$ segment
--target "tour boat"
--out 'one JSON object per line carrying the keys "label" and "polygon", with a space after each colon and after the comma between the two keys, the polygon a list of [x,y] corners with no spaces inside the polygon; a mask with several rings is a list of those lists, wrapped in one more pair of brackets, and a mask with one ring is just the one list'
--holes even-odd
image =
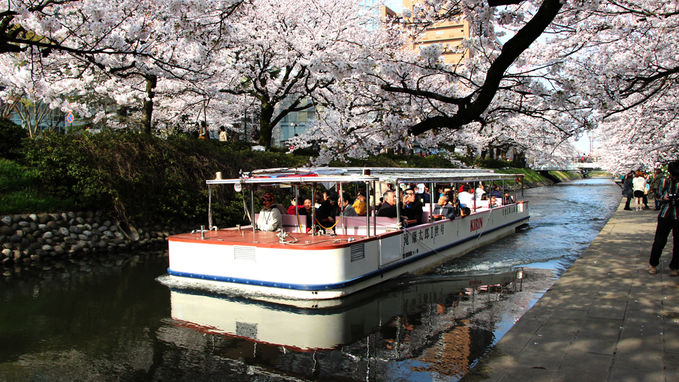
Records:
{"label": "tour boat", "polygon": [[[206,182],[208,189],[208,225],[194,232],[174,235],[169,238],[169,275],[164,282],[171,287],[206,290],[257,299],[324,300],[341,298],[404,274],[421,273],[438,265],[515,232],[517,228],[527,223],[529,216],[527,202],[518,201],[490,207],[488,200],[474,199],[470,215],[453,219],[434,220],[432,212],[438,199],[437,186],[458,187],[463,184],[512,186],[515,192],[521,177],[479,169],[348,168],[319,167],[315,168],[285,168],[256,170],[233,179],[222,179],[220,174]],[[300,189],[309,191],[312,201],[320,188],[340,193],[359,188],[368,196],[366,216],[337,216],[334,228],[315,225],[306,228],[306,216],[282,214],[282,228],[277,232],[258,231],[255,196],[265,192],[290,193],[290,199],[299,195]],[[376,216],[376,205],[384,190],[393,189],[398,201],[406,185],[428,186],[430,202],[423,205],[422,225],[404,226],[401,219],[402,213],[398,202],[395,218]],[[212,224],[212,188],[229,186],[242,195],[251,225],[219,228]],[[311,211],[314,220],[316,207]]]}

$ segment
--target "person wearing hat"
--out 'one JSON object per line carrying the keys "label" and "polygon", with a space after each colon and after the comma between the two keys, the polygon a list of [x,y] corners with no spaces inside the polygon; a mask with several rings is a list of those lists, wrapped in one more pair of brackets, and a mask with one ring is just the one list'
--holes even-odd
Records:
{"label": "person wearing hat", "polygon": [[268,232],[279,230],[282,226],[282,216],[280,210],[274,206],[274,198],[273,194],[268,192],[263,195],[261,200],[263,207],[259,214],[257,221],[257,228],[261,231],[270,231]]}

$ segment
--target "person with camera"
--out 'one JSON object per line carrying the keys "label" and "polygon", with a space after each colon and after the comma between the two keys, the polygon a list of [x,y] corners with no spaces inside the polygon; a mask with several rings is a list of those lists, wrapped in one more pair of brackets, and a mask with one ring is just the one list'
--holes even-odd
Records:
{"label": "person with camera", "polygon": [[660,188],[660,194],[661,206],[658,218],[658,222],[650,256],[648,273],[652,274],[656,274],[662,252],[666,244],[670,231],[673,233],[673,253],[671,261],[669,265],[669,276],[679,276],[679,204],[678,200],[679,182],[679,161],[673,161],[668,165],[669,177],[664,178]]}

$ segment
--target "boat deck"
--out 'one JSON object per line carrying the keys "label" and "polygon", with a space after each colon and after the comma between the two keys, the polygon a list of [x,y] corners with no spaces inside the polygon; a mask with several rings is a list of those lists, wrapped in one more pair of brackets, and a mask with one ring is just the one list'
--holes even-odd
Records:
{"label": "boat deck", "polygon": [[375,235],[369,238],[364,235],[325,235],[315,236],[305,233],[289,233],[285,239],[285,243],[282,243],[276,232],[253,231],[244,229],[240,230],[226,229],[228,230],[206,231],[204,233],[205,238],[201,239],[201,233],[187,233],[174,235],[170,237],[170,241],[200,243],[209,244],[238,246],[239,245],[248,246],[278,248],[286,248],[295,247],[301,249],[328,249],[346,247],[361,241],[375,239]]}

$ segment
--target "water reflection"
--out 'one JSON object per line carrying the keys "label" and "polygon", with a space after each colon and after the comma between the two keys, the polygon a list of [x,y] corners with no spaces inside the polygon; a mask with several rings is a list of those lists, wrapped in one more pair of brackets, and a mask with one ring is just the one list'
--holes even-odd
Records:
{"label": "water reflection", "polygon": [[[595,237],[620,199],[620,188],[608,180],[590,180],[553,187],[545,187],[525,191],[531,205],[530,229],[442,265],[427,276],[402,279],[351,297],[336,307],[302,309],[207,295],[174,296],[175,292],[155,280],[167,270],[167,254],[157,254],[120,264],[81,264],[40,273],[40,280],[23,273],[22,277],[0,282],[0,381],[145,381],[149,380],[198,381],[368,380],[373,381],[456,381],[490,347],[502,337],[553,281],[553,269],[565,269]],[[497,271],[530,264],[522,281],[512,281],[514,273]],[[202,300],[179,311],[185,300]]]}
{"label": "water reflection", "polygon": [[[522,299],[526,309],[533,295],[522,295],[522,280],[516,278],[516,271],[464,277],[431,276],[403,279],[348,298],[340,305],[330,308],[310,309],[179,290],[171,290],[171,320],[164,325],[158,336],[160,340],[179,347],[230,358],[234,362],[242,362],[256,369],[256,374],[313,378],[336,378],[356,380],[392,380],[411,377],[418,374],[434,374],[451,379],[461,377],[495,340],[495,333],[503,320],[513,319],[498,309],[503,301],[520,307]],[[531,282],[537,282],[540,278],[536,272]]]}

